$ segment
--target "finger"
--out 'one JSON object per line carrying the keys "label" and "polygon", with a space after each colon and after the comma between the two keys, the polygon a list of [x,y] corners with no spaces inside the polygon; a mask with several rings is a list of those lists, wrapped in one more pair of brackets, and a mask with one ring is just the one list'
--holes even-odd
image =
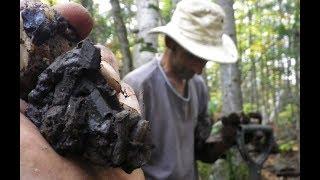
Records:
{"label": "finger", "polygon": [[96,44],[98,45],[95,45],[95,47],[99,48],[101,52],[101,60],[104,61],[105,61],[110,64],[115,71],[119,74],[119,67],[114,54],[113,54],[111,50],[100,44]]}
{"label": "finger", "polygon": [[121,82],[122,92],[124,93],[119,93],[118,96],[119,101],[124,104],[136,110],[137,110],[138,113],[141,114],[141,112],[139,104],[136,96],[133,89],[128,84]]}
{"label": "finger", "polygon": [[111,65],[104,61],[101,61],[101,67],[100,71],[102,75],[107,82],[117,93],[120,93],[121,89],[120,81],[120,77],[118,73],[113,69]]}
{"label": "finger", "polygon": [[137,99],[133,89],[127,84],[122,82],[120,82],[120,78],[119,74],[118,67],[115,56],[114,55],[109,49],[102,45],[98,44],[99,45],[94,45],[101,50],[101,73],[106,81],[111,86],[116,90],[118,94],[118,98],[120,102],[136,110],[140,115],[141,113]]}
{"label": "finger", "polygon": [[27,108],[27,104],[24,100],[20,99],[20,112],[23,114],[25,114],[25,112]]}
{"label": "finger", "polygon": [[[82,39],[86,38],[91,31],[93,27],[93,20],[88,11],[81,5],[77,3],[72,2],[69,2],[65,3],[60,3],[56,5],[53,6],[54,9],[61,14],[64,18],[68,20],[70,24],[74,27],[77,32]],[[27,1],[36,2],[42,2],[39,0],[20,0],[20,9],[25,6]]]}
{"label": "finger", "polygon": [[112,88],[116,90],[117,93],[120,93],[121,90],[119,70],[116,60],[116,59],[113,53],[109,49],[102,45],[98,44],[99,45],[95,45],[95,47],[99,48],[101,53],[101,68],[100,70],[102,75],[107,82]]}
{"label": "finger", "polygon": [[68,3],[63,3],[53,6],[53,8],[63,16],[75,29],[80,37],[81,38],[83,39],[87,37],[91,31],[93,27],[93,20],[90,14],[87,9],[86,9],[81,5],[77,3],[71,2],[66,2]]}

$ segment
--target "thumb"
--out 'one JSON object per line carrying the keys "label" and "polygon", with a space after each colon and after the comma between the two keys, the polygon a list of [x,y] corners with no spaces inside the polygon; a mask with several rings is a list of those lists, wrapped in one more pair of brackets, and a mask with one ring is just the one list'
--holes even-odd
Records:
{"label": "thumb", "polygon": [[74,27],[81,39],[83,39],[87,37],[91,31],[94,23],[92,18],[90,14],[87,9],[86,9],[81,5],[77,3],[71,2],[67,2],[69,3],[63,3],[53,6],[53,8],[65,18],[70,24],[70,25]]}

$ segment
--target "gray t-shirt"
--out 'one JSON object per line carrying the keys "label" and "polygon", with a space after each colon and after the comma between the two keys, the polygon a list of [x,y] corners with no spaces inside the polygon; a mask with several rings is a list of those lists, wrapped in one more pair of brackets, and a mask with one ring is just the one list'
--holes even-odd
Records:
{"label": "gray t-shirt", "polygon": [[[197,179],[197,175],[195,163],[195,140],[196,128],[198,121],[208,121],[207,111],[208,96],[206,87],[203,78],[197,74],[187,82],[188,90],[188,97],[181,96],[170,83],[165,74],[160,64],[158,57],[150,62],[131,72],[124,78],[124,82],[132,86],[138,99],[142,113],[143,118],[150,121],[151,131],[151,140],[155,147],[152,152],[150,161],[142,168],[147,179],[167,180],[170,179],[174,180]],[[205,122],[201,124],[207,126],[210,132],[210,122]],[[209,135],[207,130],[204,134],[204,139]]]}

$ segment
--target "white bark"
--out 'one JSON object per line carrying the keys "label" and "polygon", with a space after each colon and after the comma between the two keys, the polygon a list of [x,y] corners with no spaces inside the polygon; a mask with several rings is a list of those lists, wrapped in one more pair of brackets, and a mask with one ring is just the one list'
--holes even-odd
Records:
{"label": "white bark", "polygon": [[[231,112],[240,111],[242,111],[242,96],[240,82],[241,81],[239,68],[238,67],[238,63],[234,64],[223,64],[220,66],[221,76],[221,82],[223,94],[222,101],[223,101],[222,114],[227,114]],[[235,26],[235,23],[233,5],[233,0],[218,0],[216,1],[224,10],[226,15],[225,20],[225,24],[224,29],[225,33],[229,35],[237,45]]]}
{"label": "white bark", "polygon": [[176,4],[180,1],[182,0],[171,0],[172,4],[172,6],[175,10]]}
{"label": "white bark", "polygon": [[272,121],[277,120],[276,116],[283,110],[285,104],[286,104],[285,102],[286,94],[284,90],[280,90],[279,92],[276,92],[275,106],[270,115],[270,121]]}
{"label": "white bark", "polygon": [[144,64],[149,61],[154,57],[158,42],[157,39],[157,34],[148,34],[149,31],[153,28],[158,26],[159,24],[159,9],[157,9],[159,6],[158,0],[136,0],[137,8],[137,12],[136,17],[137,15],[138,33],[138,37],[139,43],[135,45],[134,49],[134,53],[133,57],[134,61],[134,67],[136,68]]}

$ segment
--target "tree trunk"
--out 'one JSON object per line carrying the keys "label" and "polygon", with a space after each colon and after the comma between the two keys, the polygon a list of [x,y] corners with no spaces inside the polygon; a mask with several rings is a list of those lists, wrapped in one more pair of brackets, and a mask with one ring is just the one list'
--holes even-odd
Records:
{"label": "tree trunk", "polygon": [[[278,82],[280,81],[278,77],[279,72],[278,71],[278,67],[276,65],[276,61],[278,60],[274,59],[273,62],[272,76],[273,84],[272,82],[273,86],[273,94],[272,92],[273,98],[273,109],[276,108],[277,100],[277,92],[278,92],[280,88],[278,86],[279,83]],[[277,122],[278,116],[278,114],[276,114],[273,116],[270,115],[270,120],[276,122]],[[273,111],[272,109],[271,114]],[[273,48],[275,48],[274,46]]]}
{"label": "tree trunk", "polygon": [[[295,115],[295,111],[293,105],[295,103],[295,99],[293,95],[292,84],[290,78],[290,77],[293,73],[292,72],[291,57],[290,57],[291,55],[290,54],[288,58],[287,56],[287,65],[286,74],[287,78],[286,81],[287,85],[287,89],[286,87],[288,94],[287,92],[288,103],[290,103],[291,104],[290,109],[292,118],[295,118],[296,120]],[[289,42],[289,49],[291,49],[292,44],[293,43]]]}
{"label": "tree trunk", "polygon": [[[227,114],[231,112],[238,111],[242,111],[242,98],[240,82],[241,81],[240,76],[240,72],[238,66],[239,61],[238,63],[232,64],[221,64],[220,68],[221,76],[221,82],[223,94],[222,101],[223,101],[222,114]],[[233,0],[218,0],[216,1],[224,10],[226,15],[225,19],[226,25],[225,23],[224,29],[225,33],[229,35],[237,45],[235,26],[235,23],[233,5]]]}
{"label": "tree trunk", "polygon": [[251,84],[251,102],[249,103],[254,104],[258,107],[259,107],[258,93],[257,88],[258,90],[257,81],[256,69],[255,62],[256,64],[255,59],[255,57],[250,58],[251,60],[251,76],[250,76],[252,86]]}
{"label": "tree trunk", "polygon": [[299,109],[300,107],[300,33],[298,29],[296,32],[295,30],[295,34],[294,47],[296,53],[295,54],[295,61],[296,59],[295,66],[295,71],[296,87],[298,102],[297,102]]}
{"label": "tree trunk", "polygon": [[110,0],[110,3],[112,7],[112,14],[115,26],[116,26],[117,34],[118,39],[120,44],[120,50],[122,54],[123,58],[123,61],[121,71],[120,70],[121,77],[123,77],[129,72],[133,70],[133,66],[131,54],[129,47],[129,43],[127,37],[127,30],[122,17],[119,2],[118,0]]}
{"label": "tree trunk", "polygon": [[[251,61],[251,84],[252,82],[251,89],[251,104],[255,104],[257,107],[258,109],[259,105],[259,101],[257,87],[257,72],[255,62],[256,64],[256,58],[253,56],[249,56]],[[249,28],[249,39],[248,38],[249,43],[249,47],[251,46],[252,42],[252,35],[251,28]],[[251,10],[248,11],[249,27],[252,25],[251,23],[252,19],[252,14]]]}
{"label": "tree trunk", "polygon": [[134,67],[136,68],[140,66],[153,59],[154,56],[157,51],[158,42],[157,38],[157,34],[148,34],[149,31],[153,28],[158,26],[160,17],[159,16],[158,0],[136,0],[137,7],[137,11],[136,15],[138,26],[138,43],[135,45],[134,50],[134,57],[133,55],[134,63]]}
{"label": "tree trunk", "polygon": [[270,99],[272,99],[272,96],[269,95],[272,95],[272,92],[269,91],[272,91],[272,83],[271,85],[272,80],[269,78],[273,75],[270,74],[270,71],[268,63],[267,63],[268,61],[266,60],[266,74],[267,78],[266,89],[266,94],[265,94],[267,102],[266,111],[267,114],[266,119],[268,123],[270,119],[270,117],[269,116],[271,112],[270,110],[270,106],[273,104],[270,104]]}
{"label": "tree trunk", "polygon": [[260,108],[258,105],[258,109],[261,111],[263,119],[263,124],[265,124],[267,119],[268,119],[267,107],[267,103],[268,99],[266,98],[267,90],[266,85],[268,81],[267,82],[268,77],[266,75],[264,71],[266,64],[266,59],[261,57],[260,62],[260,72],[261,82],[260,80],[261,87],[260,94],[258,99],[261,99],[261,104]]}
{"label": "tree trunk", "polygon": [[[295,15],[294,21],[295,20],[293,28],[293,36],[292,34],[293,40],[293,50],[295,62],[294,71],[295,71],[296,89],[296,95],[297,101],[296,103],[298,107],[299,110],[300,106],[300,25],[297,24],[300,22],[300,16],[299,11],[297,9],[294,15]],[[294,3],[296,3],[296,7],[299,7],[300,9],[300,1],[298,0]],[[299,116],[300,114],[300,110],[298,114]]]}
{"label": "tree trunk", "polygon": [[276,117],[279,113],[280,112],[284,109],[285,105],[285,101],[284,99],[286,98],[286,94],[284,90],[280,90],[280,91],[276,93],[276,101],[275,106],[273,110],[270,115],[270,119],[275,119],[277,122],[277,117]]}
{"label": "tree trunk", "polygon": [[[274,70],[274,74],[273,72],[274,78],[274,109],[275,114],[269,117],[273,117],[276,123],[277,123],[278,119],[279,112],[280,112],[276,107],[279,102],[277,102],[279,98],[278,97],[283,88],[282,83],[282,78],[283,70],[281,54],[280,49],[282,48],[279,44],[275,44],[273,47],[275,52],[276,52],[273,66]],[[276,38],[278,37],[273,37],[273,41],[275,42],[280,41]]]}
{"label": "tree trunk", "polygon": [[295,11],[295,23],[293,27],[294,27],[294,33],[293,37],[294,41],[293,45],[294,49],[295,60],[296,60],[294,69],[295,69],[296,89],[296,93],[297,115],[296,124],[297,138],[299,147],[298,160],[298,170],[300,170],[300,26],[297,25],[298,22],[300,22],[300,11],[296,10],[299,9],[300,9],[300,1],[298,0],[294,3],[297,4],[294,6],[298,7]]}

